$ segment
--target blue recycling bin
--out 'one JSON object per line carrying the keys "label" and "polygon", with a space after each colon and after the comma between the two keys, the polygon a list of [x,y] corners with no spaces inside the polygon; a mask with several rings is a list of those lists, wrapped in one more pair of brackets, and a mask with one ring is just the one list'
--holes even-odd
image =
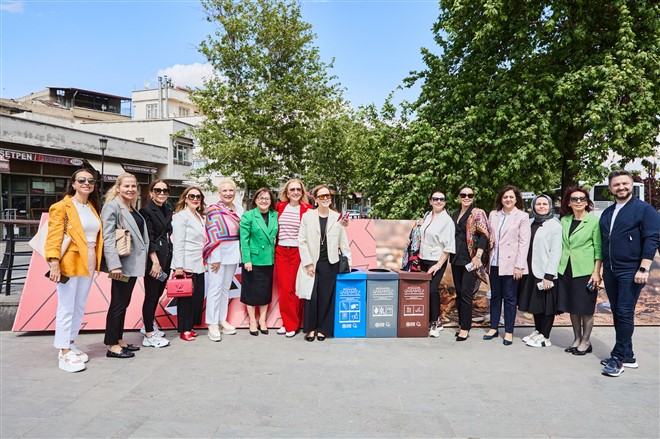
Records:
{"label": "blue recycling bin", "polygon": [[397,337],[398,299],[398,289],[399,277],[398,273],[387,269],[369,269],[367,272],[367,280],[366,284],[367,296],[367,325],[366,336],[369,338],[384,337]]}
{"label": "blue recycling bin", "polygon": [[350,273],[338,274],[336,284],[335,311],[334,334],[334,338],[352,338],[365,337],[366,331],[366,284],[367,274],[363,271],[356,269],[352,269]]}

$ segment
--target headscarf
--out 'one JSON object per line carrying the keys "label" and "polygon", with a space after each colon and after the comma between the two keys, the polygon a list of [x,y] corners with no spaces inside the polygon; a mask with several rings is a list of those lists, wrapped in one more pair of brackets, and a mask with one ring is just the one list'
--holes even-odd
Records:
{"label": "headscarf", "polygon": [[[543,222],[554,217],[554,214],[552,208],[553,204],[552,200],[550,196],[543,194],[541,194],[534,197],[531,204],[532,208],[532,213],[534,218],[534,222],[538,222],[542,223]],[[542,216],[536,212],[535,207],[536,201],[540,198],[545,198],[548,202],[550,208],[547,214]]]}

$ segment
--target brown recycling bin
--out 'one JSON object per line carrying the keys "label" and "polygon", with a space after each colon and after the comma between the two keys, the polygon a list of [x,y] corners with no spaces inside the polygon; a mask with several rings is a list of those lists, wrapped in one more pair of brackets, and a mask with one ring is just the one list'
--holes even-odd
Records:
{"label": "brown recycling bin", "polygon": [[398,324],[397,337],[428,337],[429,307],[429,292],[431,276],[425,272],[413,272],[399,271],[399,292],[398,315]]}

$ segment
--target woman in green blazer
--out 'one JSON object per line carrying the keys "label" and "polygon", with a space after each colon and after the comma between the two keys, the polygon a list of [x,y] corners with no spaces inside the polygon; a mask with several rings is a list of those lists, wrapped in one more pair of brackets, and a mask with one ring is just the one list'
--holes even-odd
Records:
{"label": "woman in green blazer", "polygon": [[[241,291],[241,300],[247,307],[251,335],[268,334],[266,319],[268,306],[272,299],[272,290],[275,243],[278,229],[277,214],[273,209],[275,203],[272,193],[266,188],[261,188],[256,191],[251,203],[251,210],[242,215],[240,223],[240,243],[243,266],[242,270]],[[255,310],[255,306],[259,306],[259,320],[257,323]]]}
{"label": "woman in green blazer", "polygon": [[590,199],[588,192],[580,188],[570,187],[564,193],[561,206],[562,244],[562,253],[558,270],[559,275],[558,284],[558,311],[570,313],[571,321],[574,333],[574,343],[564,351],[576,355],[585,355],[592,352],[590,337],[593,327],[595,305],[600,281],[601,259],[601,236],[598,218],[588,213],[593,209],[593,203]]}

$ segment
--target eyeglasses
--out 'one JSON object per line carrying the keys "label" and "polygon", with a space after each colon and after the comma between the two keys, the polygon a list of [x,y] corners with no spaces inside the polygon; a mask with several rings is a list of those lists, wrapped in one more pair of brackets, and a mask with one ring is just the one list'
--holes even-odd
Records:
{"label": "eyeglasses", "polygon": [[317,195],[316,198],[320,200],[329,200],[331,199],[331,195],[329,194],[320,194],[322,195]]}
{"label": "eyeglasses", "polygon": [[576,203],[580,203],[585,202],[587,201],[587,197],[581,196],[583,197],[570,197],[570,202]]}
{"label": "eyeglasses", "polygon": [[270,197],[260,197],[256,200],[261,201],[269,201],[271,200]]}
{"label": "eyeglasses", "polygon": [[467,194],[465,193],[460,193],[459,196],[461,198],[466,198],[473,199],[474,197],[474,193]]}
{"label": "eyeglasses", "polygon": [[200,194],[188,194],[187,197],[190,200],[200,199],[201,200],[203,196]]}
{"label": "eyeglasses", "polygon": [[80,177],[82,178],[77,178],[76,181],[77,183],[82,185],[83,184],[86,182],[89,184],[93,185],[96,183],[96,179],[92,178],[84,178]]}
{"label": "eyeglasses", "polygon": [[291,192],[302,192],[302,188],[295,187],[293,188],[288,188],[288,191]]}
{"label": "eyeglasses", "polygon": [[446,200],[446,198],[444,197],[433,197],[432,196],[431,201],[436,202],[445,202]]}
{"label": "eyeglasses", "polygon": [[168,194],[170,193],[170,189],[166,188],[153,188],[153,192],[156,194]]}

